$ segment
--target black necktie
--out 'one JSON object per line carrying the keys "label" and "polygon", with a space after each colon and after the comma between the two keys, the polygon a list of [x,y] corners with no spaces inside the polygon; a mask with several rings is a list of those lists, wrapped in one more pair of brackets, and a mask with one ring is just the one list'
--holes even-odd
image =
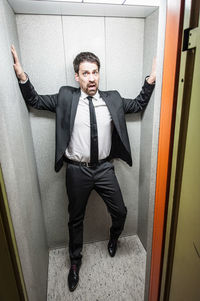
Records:
{"label": "black necktie", "polygon": [[98,161],[98,140],[97,127],[96,116],[94,106],[92,102],[92,98],[93,97],[89,96],[87,98],[89,101],[90,119],[90,129],[91,127],[90,133],[91,139],[90,156],[90,163],[97,163]]}

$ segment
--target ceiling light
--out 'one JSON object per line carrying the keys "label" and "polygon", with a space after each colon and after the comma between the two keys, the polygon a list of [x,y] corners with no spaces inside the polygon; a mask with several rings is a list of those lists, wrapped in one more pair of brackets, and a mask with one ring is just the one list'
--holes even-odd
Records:
{"label": "ceiling light", "polygon": [[125,2],[124,0],[124,5],[141,5],[145,6],[143,5],[148,6],[159,6],[159,4],[160,0],[142,0],[144,1],[138,0],[126,0]]}
{"label": "ceiling light", "polygon": [[98,3],[105,4],[123,4],[124,0],[95,0],[97,1],[93,0],[83,0],[84,3],[91,3],[100,4]]}
{"label": "ceiling light", "polygon": [[83,1],[81,0],[34,0],[36,1],[45,2],[43,1],[50,2],[73,2],[71,3],[76,2],[80,3]]}

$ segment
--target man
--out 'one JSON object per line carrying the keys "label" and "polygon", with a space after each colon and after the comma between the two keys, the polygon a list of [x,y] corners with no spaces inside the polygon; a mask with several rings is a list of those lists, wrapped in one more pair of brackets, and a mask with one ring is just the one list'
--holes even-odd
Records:
{"label": "man", "polygon": [[124,227],[127,211],[114,170],[113,163],[109,161],[114,158],[120,158],[125,161],[131,166],[132,164],[131,153],[125,119],[125,114],[130,113],[135,113],[143,110],[148,103],[154,88],[155,78],[155,64],[153,64],[151,75],[146,79],[139,95],[134,99],[123,99],[117,91],[111,91],[103,92],[98,89],[99,81],[100,62],[97,56],[89,52],[83,52],[76,56],[74,63],[75,79],[79,84],[80,88],[65,86],[60,88],[59,93],[51,95],[38,95],[28,77],[24,72],[19,61],[15,48],[12,45],[11,49],[14,60],[14,69],[18,78],[21,91],[24,98],[27,103],[37,109],[48,110],[56,113],[56,145],[55,168],[57,173],[63,165],[63,161],[67,161],[66,181],[66,185],[69,202],[68,208],[69,216],[69,252],[71,264],[68,277],[69,290],[74,291],[77,286],[79,279],[79,271],[82,259],[83,233],[83,223],[87,201],[92,190],[95,189],[105,202],[112,219],[112,225],[110,229],[110,238],[108,244],[108,251],[111,257],[114,257],[117,249],[117,241]]}

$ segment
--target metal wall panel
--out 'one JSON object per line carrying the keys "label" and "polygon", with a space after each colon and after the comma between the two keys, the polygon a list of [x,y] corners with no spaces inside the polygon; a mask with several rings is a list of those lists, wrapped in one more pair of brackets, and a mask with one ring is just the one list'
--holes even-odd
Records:
{"label": "metal wall panel", "polygon": [[[128,18],[106,18],[106,65],[107,87],[108,90],[113,89],[118,90],[122,97],[133,98],[139,93],[143,82],[142,74],[143,62],[143,51],[144,29],[144,19]],[[140,140],[140,114],[132,114],[126,116],[129,137],[130,139],[131,149],[133,160],[133,165],[131,168],[124,162],[117,160],[115,162],[116,171],[128,211],[127,218],[123,235],[131,235],[137,233],[138,209],[138,198],[139,176]]]}

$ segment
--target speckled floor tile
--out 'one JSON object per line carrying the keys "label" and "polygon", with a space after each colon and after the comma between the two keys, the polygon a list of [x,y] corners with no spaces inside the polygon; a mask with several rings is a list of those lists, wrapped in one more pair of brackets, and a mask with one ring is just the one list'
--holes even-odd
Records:
{"label": "speckled floor tile", "polygon": [[117,252],[115,257],[111,258],[108,253],[107,248],[108,241],[99,242],[88,244],[84,244],[83,251],[83,259],[81,268],[79,274],[80,279],[78,286],[74,292],[69,292],[67,281],[69,266],[68,249],[64,248],[51,250],[49,254],[48,296],[47,300],[60,301],[128,301],[143,301],[146,257],[146,253],[138,237],[135,234],[134,236],[124,237],[119,239]]}

